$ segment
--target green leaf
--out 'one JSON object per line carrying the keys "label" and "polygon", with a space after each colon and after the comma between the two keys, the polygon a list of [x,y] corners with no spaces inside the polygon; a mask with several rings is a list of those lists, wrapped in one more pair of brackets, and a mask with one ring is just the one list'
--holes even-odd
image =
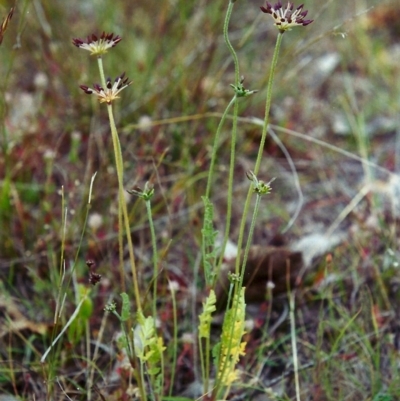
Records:
{"label": "green leaf", "polygon": [[86,324],[92,315],[93,309],[93,303],[89,296],[90,291],[82,284],[78,284],[78,299],[81,304],[76,316],[68,328],[67,335],[70,342],[75,345],[81,340],[84,334],[85,330]]}
{"label": "green leaf", "polygon": [[216,309],[216,298],[214,290],[210,290],[210,293],[206,300],[203,304],[203,312],[199,316],[200,323],[199,326],[199,338],[210,338],[210,330],[212,318],[212,314]]}
{"label": "green leaf", "polygon": [[211,284],[214,278],[215,274],[215,262],[217,258],[217,251],[215,247],[215,243],[218,232],[214,230],[213,223],[214,210],[213,205],[210,200],[206,197],[202,197],[205,206],[203,227],[201,231],[202,235],[203,257],[204,271],[207,284]]}
{"label": "green leaf", "polygon": [[121,317],[121,321],[125,321],[129,319],[130,315],[130,303],[128,295],[125,293],[121,293],[122,302]]}
{"label": "green leaf", "polygon": [[245,351],[244,351],[246,343],[241,341],[245,332],[244,328],[245,322],[245,300],[244,298],[245,288],[243,287],[234,295],[232,307],[225,315],[221,336],[221,345],[217,369],[217,377],[224,386],[230,385],[234,377],[235,367],[241,355],[244,355]]}
{"label": "green leaf", "polygon": [[2,184],[2,186],[0,190],[0,215],[5,216],[6,216],[9,211],[10,213],[11,207],[11,201],[10,203],[11,195],[11,189],[10,180],[9,178],[5,178]]}

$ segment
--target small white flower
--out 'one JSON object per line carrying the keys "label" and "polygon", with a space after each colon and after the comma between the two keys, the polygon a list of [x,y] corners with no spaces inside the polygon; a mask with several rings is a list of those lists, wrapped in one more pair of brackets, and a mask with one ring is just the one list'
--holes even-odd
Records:
{"label": "small white flower", "polygon": [[255,326],[255,321],[252,319],[247,319],[249,320],[245,320],[244,325],[246,332],[249,332],[253,330]]}
{"label": "small white flower", "polygon": [[40,72],[36,74],[33,81],[35,87],[39,90],[43,90],[47,88],[49,83],[49,80],[46,74],[42,72]]}
{"label": "small white flower", "polygon": [[179,290],[180,287],[178,282],[176,281],[169,281],[169,288],[172,293],[174,293]]}
{"label": "small white flower", "polygon": [[193,333],[183,333],[181,337],[182,342],[185,343],[190,344],[194,344],[196,342],[196,338],[195,338]]}
{"label": "small white flower", "polygon": [[144,115],[140,117],[138,123],[139,128],[144,132],[148,132],[151,130],[152,124],[152,120],[150,116]]}
{"label": "small white flower", "polygon": [[79,131],[73,131],[71,134],[71,138],[74,142],[78,142],[81,141],[82,135]]}
{"label": "small white flower", "polygon": [[274,282],[273,282],[269,280],[268,280],[266,284],[267,291],[268,290],[272,290],[276,287],[275,286]]}
{"label": "small white flower", "polygon": [[56,156],[56,152],[54,150],[50,149],[46,149],[46,150],[43,155],[43,157],[44,159],[49,161],[54,160]]}
{"label": "small white flower", "polygon": [[98,230],[101,226],[103,223],[103,216],[98,213],[93,213],[89,215],[88,220],[88,226],[94,231]]}

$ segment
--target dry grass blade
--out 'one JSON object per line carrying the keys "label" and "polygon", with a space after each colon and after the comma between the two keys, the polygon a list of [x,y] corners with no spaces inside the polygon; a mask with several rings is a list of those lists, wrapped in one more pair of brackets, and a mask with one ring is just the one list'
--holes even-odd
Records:
{"label": "dry grass blade", "polygon": [[9,12],[7,16],[3,21],[0,27],[0,44],[1,46],[4,36],[4,34],[7,28],[9,23],[12,18],[14,10],[14,7],[12,7]]}

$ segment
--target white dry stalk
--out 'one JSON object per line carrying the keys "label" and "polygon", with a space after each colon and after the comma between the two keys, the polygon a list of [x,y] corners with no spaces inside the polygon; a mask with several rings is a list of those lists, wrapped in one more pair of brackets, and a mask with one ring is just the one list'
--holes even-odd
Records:
{"label": "white dry stalk", "polygon": [[43,355],[40,361],[43,364],[47,356],[53,347],[58,341],[70,325],[75,319],[77,316],[84,301],[86,300],[87,296],[85,295],[82,299],[77,306],[77,307],[69,320],[62,330],[50,346]]}
{"label": "white dry stalk", "polygon": [[292,351],[293,357],[293,364],[295,380],[296,398],[297,401],[300,401],[300,395],[299,372],[299,368],[297,348],[296,335],[295,320],[294,311],[295,307],[294,292],[289,293],[289,309],[291,332]]}

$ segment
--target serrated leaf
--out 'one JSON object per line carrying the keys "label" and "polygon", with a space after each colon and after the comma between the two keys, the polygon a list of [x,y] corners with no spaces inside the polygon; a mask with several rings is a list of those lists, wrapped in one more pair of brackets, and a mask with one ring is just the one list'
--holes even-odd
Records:
{"label": "serrated leaf", "polygon": [[235,294],[233,300],[232,307],[225,315],[221,336],[221,346],[219,356],[219,360],[217,360],[217,377],[223,385],[228,386],[234,381],[237,375],[235,368],[240,356],[244,355],[246,343],[241,341],[245,332],[244,328],[245,316],[245,302],[244,297],[245,289],[243,286],[238,294]]}
{"label": "serrated leaf", "polygon": [[203,312],[199,316],[200,323],[199,326],[199,338],[210,338],[210,330],[212,317],[212,313],[216,310],[216,298],[214,290],[210,290],[210,293],[206,300],[203,304]]}

